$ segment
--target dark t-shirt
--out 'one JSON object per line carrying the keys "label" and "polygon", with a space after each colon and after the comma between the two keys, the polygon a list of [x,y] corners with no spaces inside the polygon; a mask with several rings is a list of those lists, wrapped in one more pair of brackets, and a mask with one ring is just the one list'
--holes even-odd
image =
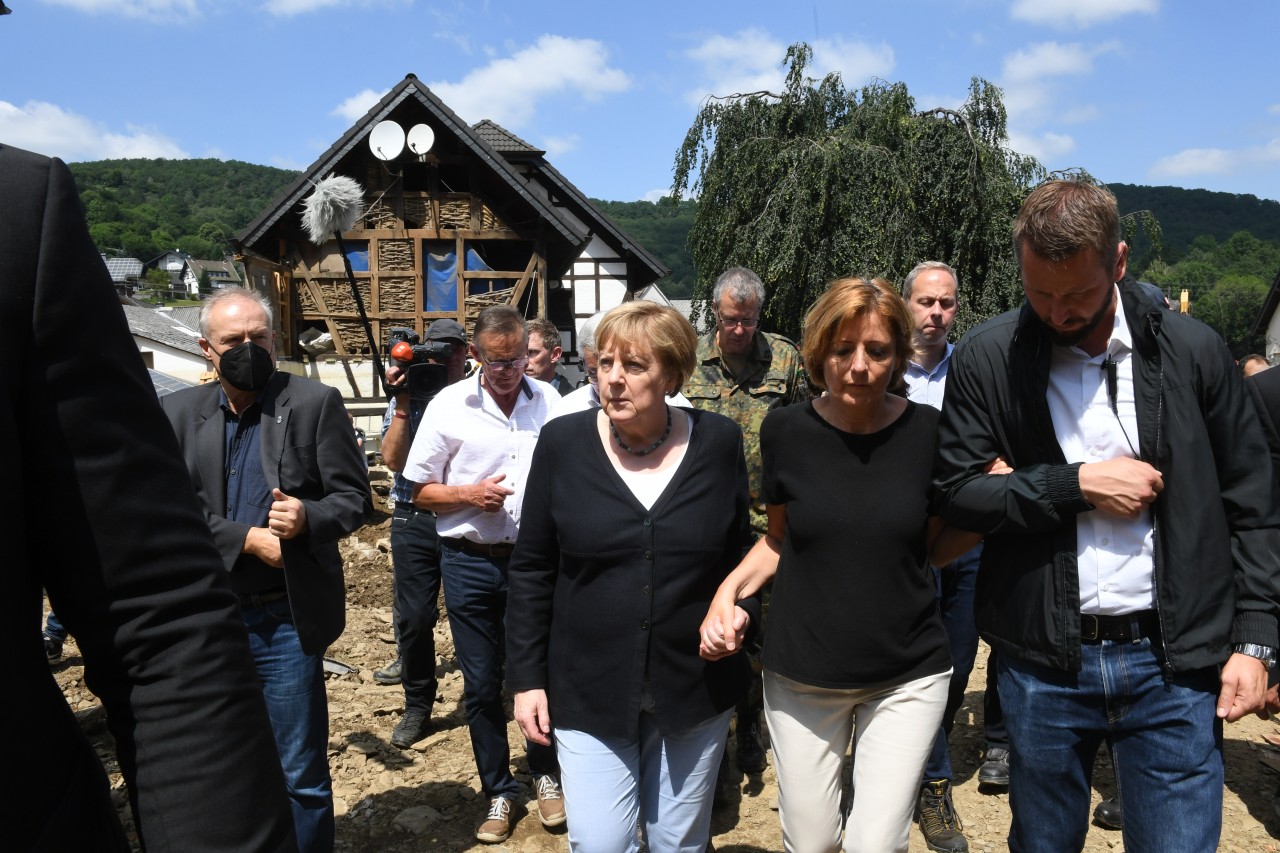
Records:
{"label": "dark t-shirt", "polygon": [[808,685],[830,688],[890,686],[946,671],[951,665],[945,630],[937,611],[935,581],[926,561],[926,533],[939,413],[930,407],[909,403],[900,419],[877,433],[865,435],[845,433],[824,421],[810,403],[775,410],[765,418],[760,433],[763,462],[763,497],[766,503],[786,505],[787,526],[770,606],[762,662],[771,671]]}

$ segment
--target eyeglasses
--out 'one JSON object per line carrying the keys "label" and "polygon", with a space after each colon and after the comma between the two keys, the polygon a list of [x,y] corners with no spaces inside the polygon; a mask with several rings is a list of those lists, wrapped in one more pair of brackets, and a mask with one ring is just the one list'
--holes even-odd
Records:
{"label": "eyeglasses", "polygon": [[717,315],[718,322],[726,329],[731,329],[739,326],[745,330],[751,330],[757,328],[759,324],[759,318],[733,318]]}
{"label": "eyeglasses", "polygon": [[482,364],[487,369],[497,372],[523,371],[529,362],[528,356],[509,360],[493,361],[488,359],[483,353],[478,353]]}

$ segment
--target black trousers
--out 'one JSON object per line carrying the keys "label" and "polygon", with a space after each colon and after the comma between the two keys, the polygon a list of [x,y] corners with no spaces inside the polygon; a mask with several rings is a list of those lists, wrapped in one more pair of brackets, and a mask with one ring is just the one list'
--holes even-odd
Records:
{"label": "black trousers", "polygon": [[434,630],[439,614],[438,601],[441,585],[439,550],[435,514],[398,502],[392,518],[391,533],[395,595],[394,616],[397,630],[406,710],[422,710],[430,716],[437,689]]}

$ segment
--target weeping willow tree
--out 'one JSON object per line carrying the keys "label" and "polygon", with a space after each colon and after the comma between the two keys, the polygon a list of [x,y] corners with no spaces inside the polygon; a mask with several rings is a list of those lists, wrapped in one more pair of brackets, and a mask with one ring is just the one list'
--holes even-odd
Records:
{"label": "weeping willow tree", "polygon": [[697,215],[688,240],[698,271],[694,300],[704,312],[717,273],[734,264],[753,268],[766,283],[765,324],[797,340],[805,311],[832,279],[852,275],[881,276],[897,283],[922,259],[942,260],[954,266],[962,280],[957,332],[1022,302],[1022,293],[1009,233],[1022,198],[1046,173],[1037,161],[1007,149],[1006,114],[998,88],[975,77],[965,103],[957,109],[919,110],[904,84],[877,82],[851,93],[834,73],[819,81],[804,75],[813,53],[803,42],[787,50],[785,82],[782,93],[759,92],[710,98],[703,104],[676,157],[673,196],[697,195]]}

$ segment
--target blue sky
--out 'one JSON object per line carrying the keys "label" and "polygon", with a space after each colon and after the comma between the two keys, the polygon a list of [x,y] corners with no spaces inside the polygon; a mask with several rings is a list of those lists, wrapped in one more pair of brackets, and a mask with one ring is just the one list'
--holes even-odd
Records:
{"label": "blue sky", "polygon": [[0,21],[0,141],[77,161],[125,157],[214,157],[298,169],[306,167],[406,73],[413,72],[469,123],[489,117],[547,151],[549,161],[590,196],[618,200],[654,198],[669,188],[674,155],[703,97],[780,88],[785,48],[798,40],[814,45],[816,73],[839,70],[851,88],[874,78],[906,82],[920,109],[958,105],[975,75],[1004,88],[1013,149],[1036,156],[1051,169],[1083,166],[1105,181],[1207,188],[1280,200],[1280,84],[1275,47],[1280,5],[1272,0],[1215,3],[1165,0],[808,0],[756,2],[557,0],[5,0],[14,12]]}

